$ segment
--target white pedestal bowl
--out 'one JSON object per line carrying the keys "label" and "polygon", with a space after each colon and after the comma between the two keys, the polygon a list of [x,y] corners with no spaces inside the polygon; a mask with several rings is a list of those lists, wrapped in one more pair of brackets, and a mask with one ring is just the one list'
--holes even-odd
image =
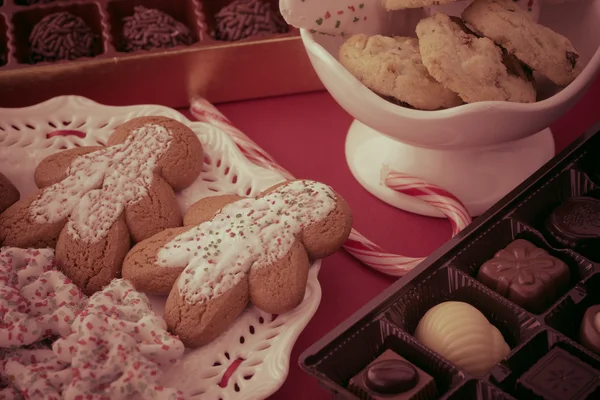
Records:
{"label": "white pedestal bowl", "polygon": [[[586,67],[577,79],[565,88],[559,88],[535,74],[539,102],[528,104],[490,101],[463,105],[450,109],[435,111],[422,111],[405,108],[386,101],[364,86],[337,61],[337,53],[345,38],[313,33],[302,28],[301,36],[313,66],[324,85],[334,98],[355,120],[349,130],[346,141],[346,158],[352,172],[361,185],[378,198],[401,209],[420,214],[441,217],[441,213],[431,206],[387,188],[382,182],[382,174],[390,169],[424,179],[449,191],[459,198],[473,216],[481,214],[551,158],[554,154],[554,141],[548,126],[558,119],[577,102],[596,77],[600,69],[600,0],[580,0],[560,3],[543,2],[539,22],[568,37],[580,53],[580,61],[585,63]],[[417,9],[391,13],[377,12],[370,16],[373,23],[363,26],[360,33],[413,36],[417,21],[434,11],[430,9]],[[436,8],[456,16],[470,2],[460,2]]]}

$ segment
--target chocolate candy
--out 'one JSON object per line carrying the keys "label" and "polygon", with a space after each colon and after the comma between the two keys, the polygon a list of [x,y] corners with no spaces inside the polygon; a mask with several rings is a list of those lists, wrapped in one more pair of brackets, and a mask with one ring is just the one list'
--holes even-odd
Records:
{"label": "chocolate candy", "polygon": [[381,360],[372,364],[368,367],[364,378],[366,386],[374,392],[384,394],[392,394],[403,393],[413,388],[417,385],[419,377],[416,368],[407,362],[397,359],[391,359],[387,360]]}
{"label": "chocolate candy", "polygon": [[439,304],[428,310],[418,323],[414,337],[428,347],[467,372],[476,376],[483,376],[496,364],[510,354],[510,349],[499,330],[487,320],[485,316],[476,308],[465,302],[450,301]]}
{"label": "chocolate candy", "polygon": [[226,41],[238,41],[246,38],[263,34],[286,33],[290,29],[281,15],[272,8],[270,4],[262,0],[235,0],[228,5],[220,10],[215,16],[217,28],[215,34],[216,39]]}
{"label": "chocolate candy", "polygon": [[127,52],[131,52],[141,50],[148,50],[156,48],[169,48],[181,45],[191,45],[194,41],[190,31],[187,26],[162,11],[155,9],[149,9],[142,6],[136,6],[134,9],[134,15],[123,18],[123,27],[122,38],[119,50]]}
{"label": "chocolate candy", "polygon": [[523,239],[518,239],[513,242],[495,254],[494,258],[484,263],[478,271],[477,279],[487,286],[516,304],[533,313],[540,313],[546,310],[568,287],[570,283],[570,274],[568,266],[562,261],[548,253],[544,250]]}
{"label": "chocolate candy", "polygon": [[569,400],[588,399],[600,385],[599,377],[600,372],[580,360],[561,348],[555,347],[517,380],[517,384],[522,388],[522,398],[530,399],[540,397],[546,400]]}
{"label": "chocolate candy", "polygon": [[596,353],[600,354],[600,304],[588,308],[585,313],[581,323],[579,341],[587,348]]}
{"label": "chocolate candy", "polygon": [[435,383],[432,377],[391,350],[387,350],[364,369],[350,380],[348,389],[356,393],[361,397],[364,392],[376,400],[381,399],[388,399],[392,400],[396,399],[403,400],[419,398],[424,399],[433,398],[436,394]]}
{"label": "chocolate candy", "polygon": [[553,211],[546,222],[546,228],[550,235],[558,242],[562,245],[573,249],[585,251],[600,245],[600,200],[590,197],[575,197],[567,200]]}
{"label": "chocolate candy", "polygon": [[29,37],[30,51],[30,62],[35,63],[46,61],[72,60],[83,57],[91,57],[95,55],[96,42],[98,38],[92,31],[90,27],[79,17],[68,12],[62,11],[49,14],[42,18],[34,27]]}

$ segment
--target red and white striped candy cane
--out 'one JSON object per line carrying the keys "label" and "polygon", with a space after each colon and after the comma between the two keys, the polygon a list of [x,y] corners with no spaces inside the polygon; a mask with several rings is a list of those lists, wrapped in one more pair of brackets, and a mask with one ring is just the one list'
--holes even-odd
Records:
{"label": "red and white striped candy cane", "polygon": [[[385,185],[398,192],[421,200],[435,207],[449,219],[452,225],[452,235],[456,234],[470,223],[471,219],[465,208],[456,197],[443,189],[417,178],[412,177],[392,171],[385,176]],[[228,134],[247,158],[254,163],[263,167],[280,173],[287,179],[294,179],[292,175],[279,164],[268,154],[253,141],[236,127],[206,99],[197,97],[192,99],[190,110],[192,115],[199,121],[208,123],[221,129]],[[343,248],[360,261],[380,272],[393,276],[401,277],[425,259],[423,258],[414,258],[385,252],[381,247],[374,243],[353,228],[350,235]]]}

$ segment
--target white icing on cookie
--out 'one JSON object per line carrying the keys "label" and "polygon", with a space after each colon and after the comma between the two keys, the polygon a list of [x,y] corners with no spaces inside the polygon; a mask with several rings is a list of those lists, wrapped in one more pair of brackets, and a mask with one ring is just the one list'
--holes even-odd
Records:
{"label": "white icing on cookie", "polygon": [[70,235],[77,240],[82,240],[88,243],[95,243],[106,237],[109,229],[117,220],[127,205],[133,204],[146,196],[153,179],[153,172],[157,163],[167,150],[172,139],[172,133],[161,125],[147,124],[132,132],[123,144],[108,147],[76,158],[68,169],[68,175],[64,180],[44,189],[30,207],[30,216],[36,224],[52,223],[68,217],[67,228]]}
{"label": "white icing on cookie", "polygon": [[385,12],[380,0],[371,1],[341,0],[280,0],[280,11],[287,23],[297,28],[334,36],[347,36],[352,34],[365,32],[379,23],[377,15]]}
{"label": "white icing on cookie", "polygon": [[336,204],[335,195],[331,188],[321,183],[309,181],[293,181],[258,199],[243,199],[227,205],[213,218],[178,236],[159,250],[157,257],[157,264],[166,267],[186,267],[177,283],[181,294],[191,304],[209,301],[237,285],[248,272],[250,268],[259,268],[283,257],[290,249],[296,237],[307,225],[323,219],[334,209]]}
{"label": "white icing on cookie", "polygon": [[73,325],[73,334],[56,341],[52,346],[59,362],[69,365],[76,372],[63,394],[64,398],[75,398],[82,395],[93,393],[112,399],[129,399],[138,394],[144,399],[162,399],[177,400],[183,398],[181,393],[172,388],[164,388],[156,384],[161,374],[160,365],[174,364],[183,356],[184,347],[180,340],[167,332],[165,321],[151,310],[148,298],[135,290],[129,282],[121,279],[115,279],[100,292],[95,293],[90,299],[87,307],[77,318]]}
{"label": "white icing on cookie", "polygon": [[8,399],[13,398],[17,398],[53,400],[59,400],[65,398],[60,394],[63,390],[73,378],[74,372],[65,364],[60,362],[54,353],[49,349],[38,348],[40,349],[15,349],[7,352],[2,358],[2,377],[10,382],[11,386],[9,387],[14,397],[7,397]]}
{"label": "white icing on cookie", "polygon": [[24,249],[4,247],[0,249],[0,347],[22,346],[34,343],[49,336],[66,335],[71,332],[71,327],[76,315],[84,308],[87,297],[67,278],[60,272],[55,269],[54,251],[50,249]]}

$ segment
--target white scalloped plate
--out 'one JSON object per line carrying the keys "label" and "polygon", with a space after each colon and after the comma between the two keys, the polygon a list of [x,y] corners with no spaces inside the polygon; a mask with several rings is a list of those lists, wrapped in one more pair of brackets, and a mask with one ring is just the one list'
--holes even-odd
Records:
{"label": "white scalloped plate", "polygon": [[[202,142],[206,155],[202,173],[193,185],[177,195],[182,212],[200,198],[223,193],[236,193],[240,195],[254,195],[284,179],[281,175],[252,164],[242,154],[226,133],[209,124],[190,121],[173,109],[152,105],[117,107],[105,106],[79,96],[62,96],[31,107],[15,109],[0,109],[0,170],[17,186],[23,198],[37,189],[32,178],[34,169],[43,158],[60,150],[80,146],[104,144],[114,128],[124,121],[138,116],[157,115],[167,116],[190,126]],[[297,309],[275,318],[250,306],[226,333],[206,347],[191,351],[187,351],[181,363],[166,370],[161,384],[182,389],[189,399],[263,399],[278,390],[287,377],[292,347],[300,333],[315,313],[321,298],[321,290],[317,276],[321,264],[318,260],[310,269],[305,299]],[[219,385],[226,370],[238,359],[243,360],[223,388]],[[55,130],[74,130],[86,132],[84,139],[74,135],[46,137]],[[152,302],[156,311],[162,314],[165,298],[153,297]]]}

